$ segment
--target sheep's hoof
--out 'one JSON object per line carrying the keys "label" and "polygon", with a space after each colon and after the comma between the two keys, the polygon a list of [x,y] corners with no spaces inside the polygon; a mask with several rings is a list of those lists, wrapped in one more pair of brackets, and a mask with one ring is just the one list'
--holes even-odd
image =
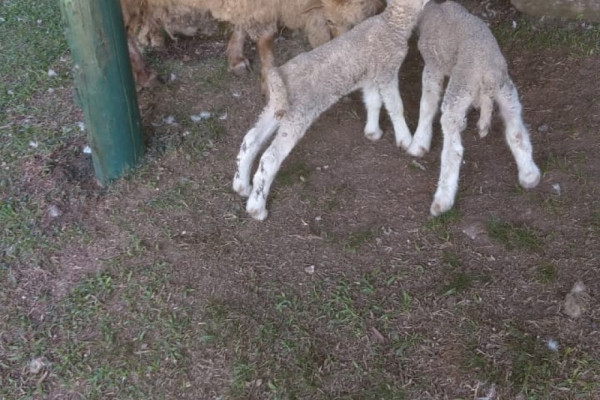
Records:
{"label": "sheep's hoof", "polygon": [[439,216],[444,213],[448,211],[452,208],[454,202],[450,202],[442,201],[436,198],[432,204],[430,210],[431,215],[435,217]]}
{"label": "sheep's hoof", "polygon": [[136,91],[139,92],[145,89],[150,89],[158,86],[163,82],[155,71],[151,70],[147,70],[139,74],[136,78]]}
{"label": "sheep's hoof", "polygon": [[421,157],[423,157],[428,150],[423,146],[419,145],[415,143],[413,143],[407,148],[407,153],[412,156],[420,158]]}
{"label": "sheep's hoof", "polygon": [[541,173],[537,167],[530,171],[525,174],[520,174],[519,179],[520,184],[523,188],[527,189],[531,189],[537,186],[541,179]]}
{"label": "sheep's hoof", "polygon": [[229,71],[238,76],[243,75],[249,72],[250,70],[250,65],[249,60],[245,58],[232,65],[229,67]]}
{"label": "sheep's hoof", "polygon": [[381,129],[377,129],[372,132],[366,132],[364,133],[366,138],[372,141],[376,141],[380,139],[381,138],[383,133]]}
{"label": "sheep's hoof", "polygon": [[233,186],[233,190],[241,196],[243,197],[247,197],[251,194],[252,187],[248,185],[244,185],[241,181],[242,180],[234,179]]}
{"label": "sheep's hoof", "polygon": [[261,221],[264,221],[268,215],[268,210],[267,212],[266,208],[256,207],[256,208],[248,206],[247,209],[248,214],[254,219]]}

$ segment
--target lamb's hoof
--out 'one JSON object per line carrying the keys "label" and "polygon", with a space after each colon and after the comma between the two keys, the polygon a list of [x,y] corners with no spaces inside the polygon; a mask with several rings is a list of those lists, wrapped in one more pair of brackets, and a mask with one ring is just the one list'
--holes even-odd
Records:
{"label": "lamb's hoof", "polygon": [[238,76],[240,76],[246,74],[250,71],[250,65],[249,60],[245,58],[239,61],[240,62],[235,63],[229,67],[229,71]]}
{"label": "lamb's hoof", "polygon": [[248,185],[244,185],[241,181],[242,180],[234,179],[233,184],[233,190],[241,196],[243,197],[247,197],[251,194],[252,187]]}
{"label": "lamb's hoof", "polygon": [[537,167],[524,174],[519,174],[519,181],[521,186],[526,189],[531,189],[537,186],[541,179],[541,173]]}
{"label": "lamb's hoof", "polygon": [[416,143],[411,143],[407,150],[407,153],[412,156],[420,158],[421,157],[423,157],[428,150],[423,146],[420,145]]}
{"label": "lamb's hoof", "polygon": [[383,131],[379,128],[371,132],[364,131],[366,132],[364,134],[367,139],[371,141],[375,141],[379,140],[382,137]]}
{"label": "lamb's hoof", "polygon": [[406,151],[407,151],[410,146],[411,142],[411,138],[409,135],[408,137],[404,139],[396,140],[396,146]]}
{"label": "lamb's hoof", "polygon": [[247,211],[250,216],[254,219],[261,221],[263,221],[267,218],[268,214],[268,211],[263,207],[264,208],[256,207],[251,207],[249,204],[247,207]]}
{"label": "lamb's hoof", "polygon": [[454,202],[450,202],[440,199],[436,197],[433,202],[431,206],[430,211],[431,215],[435,217],[439,216],[444,213],[448,211],[452,208]]}

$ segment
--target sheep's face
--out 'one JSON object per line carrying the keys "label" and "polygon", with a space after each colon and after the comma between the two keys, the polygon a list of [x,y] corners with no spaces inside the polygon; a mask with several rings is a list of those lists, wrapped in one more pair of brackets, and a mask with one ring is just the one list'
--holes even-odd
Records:
{"label": "sheep's face", "polygon": [[384,9],[385,5],[384,0],[321,0],[323,5],[323,12],[328,24],[331,33],[333,37],[343,34],[365,19],[380,12]]}

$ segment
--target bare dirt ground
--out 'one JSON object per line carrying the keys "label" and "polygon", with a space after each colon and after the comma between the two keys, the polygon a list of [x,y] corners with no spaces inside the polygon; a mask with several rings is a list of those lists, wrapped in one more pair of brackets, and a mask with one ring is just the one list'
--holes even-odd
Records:
{"label": "bare dirt ground", "polygon": [[[160,377],[142,374],[137,378],[165,398],[213,399],[224,398],[255,399],[446,399],[484,397],[494,388],[496,398],[600,398],[599,338],[600,248],[600,136],[600,55],[576,56],[566,49],[530,49],[508,44],[502,46],[524,107],[524,119],[530,128],[536,161],[544,173],[540,186],[527,192],[518,187],[516,165],[504,141],[502,122],[496,117],[489,137],[479,140],[475,130],[476,113],[471,114],[463,139],[465,155],[456,207],[446,215],[433,220],[428,213],[438,178],[441,143],[438,124],[431,152],[417,161],[395,147],[388,115],[382,116],[383,138],[374,144],[362,137],[365,111],[358,93],[345,98],[320,117],[286,161],[271,191],[268,220],[259,223],[245,216],[245,202],[230,190],[235,158],[244,133],[252,126],[264,104],[256,70],[243,78],[228,75],[224,58],[225,38],[196,38],[173,43],[167,52],[153,52],[153,63],[172,81],[142,93],[139,98],[149,150],[143,166],[131,176],[104,190],[94,186],[90,159],[80,151],[86,140],[77,137],[46,159],[28,161],[24,187],[50,207],[55,204],[61,211],[60,217],[44,217],[39,229],[48,231],[78,228],[84,238],[63,246],[40,269],[17,271],[17,280],[33,282],[22,292],[38,300],[30,305],[35,320],[87,276],[102,272],[120,280],[102,305],[115,314],[130,312],[115,293],[124,293],[130,283],[118,270],[130,270],[143,277],[148,265],[166,266],[150,273],[161,283],[155,290],[169,309],[184,312],[186,324],[180,325],[182,365],[172,370],[162,364]],[[401,71],[401,91],[410,128],[417,127],[422,62],[414,46]],[[491,24],[510,23],[517,15],[505,2],[487,5],[464,3],[480,15],[492,9]],[[136,327],[123,323],[113,325],[116,346],[133,346],[132,355],[143,350]],[[565,297],[578,280],[586,285],[582,314],[575,318],[565,314]],[[302,38],[287,36],[277,40],[278,60],[283,61],[307,47]],[[74,397],[81,387],[65,389],[56,375],[49,385],[50,398]],[[81,118],[70,103],[70,88],[62,89],[64,118]],[[211,118],[193,123],[189,116],[211,111]],[[125,398],[107,389],[104,398]]]}

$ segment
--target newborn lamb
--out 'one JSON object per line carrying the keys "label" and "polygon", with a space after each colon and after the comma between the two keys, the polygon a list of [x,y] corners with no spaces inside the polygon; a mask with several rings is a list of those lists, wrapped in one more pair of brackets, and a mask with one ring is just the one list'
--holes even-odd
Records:
{"label": "newborn lamb", "polygon": [[495,100],[498,104],[505,127],[505,137],[517,164],[520,185],[527,189],[535,187],[540,181],[540,171],[532,158],[532,148],[528,131],[522,120],[521,107],[516,89],[508,74],[506,62],[493,35],[484,22],[455,2],[447,1],[441,4],[431,1],[425,7],[419,19],[418,26],[419,39],[418,46],[425,63],[422,78],[423,91],[420,106],[420,116],[416,132],[408,150],[409,154],[419,157],[429,150],[432,137],[432,124],[441,95],[444,77],[448,76],[449,80],[441,108],[441,125],[443,136],[443,146],[441,158],[441,170],[438,185],[430,211],[435,217],[448,210],[453,206],[458,186],[459,172],[463,154],[463,147],[461,143],[461,132],[465,129],[467,112],[471,106],[481,109],[478,127],[480,137],[485,137],[489,129]]}
{"label": "newborn lamb", "polygon": [[[270,68],[267,77],[269,92],[269,101],[255,126],[248,132],[243,140],[237,159],[237,170],[233,182],[233,189],[242,196],[250,196],[247,203],[247,211],[254,219],[263,220],[267,217],[266,202],[271,185],[281,164],[315,119],[343,96],[357,89],[363,90],[367,116],[365,135],[372,140],[380,139],[382,132],[379,125],[379,113],[383,101],[392,121],[397,145],[407,148],[411,141],[411,135],[403,116],[403,107],[398,88],[398,72],[408,50],[408,40],[417,21],[417,17],[427,0],[390,0],[384,12],[366,20],[348,32],[307,53],[301,54],[279,68]],[[277,131],[275,137],[262,156],[251,186],[250,177],[252,164],[261,147]]]}

